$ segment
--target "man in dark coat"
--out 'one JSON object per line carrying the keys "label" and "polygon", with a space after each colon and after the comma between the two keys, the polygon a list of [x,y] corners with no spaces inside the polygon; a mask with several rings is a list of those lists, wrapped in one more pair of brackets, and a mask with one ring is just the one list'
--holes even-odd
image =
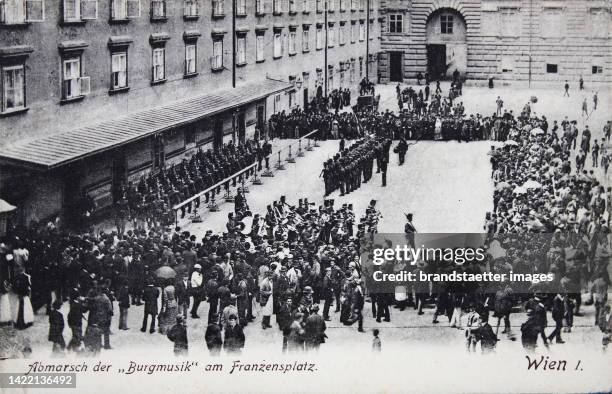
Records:
{"label": "man in dark coat", "polygon": [[188,344],[187,329],[185,323],[185,318],[181,315],[177,316],[176,324],[168,331],[167,336],[170,341],[174,342],[174,352],[176,356],[182,356],[187,354],[188,348]]}
{"label": "man in dark coat", "polygon": [[156,317],[158,313],[158,307],[157,300],[160,294],[159,289],[154,286],[150,281],[144,291],[143,298],[145,304],[144,309],[143,324],[142,322],[141,332],[146,332],[147,323],[149,315],[151,316],[150,331],[149,329],[150,334],[155,332],[155,325]]}
{"label": "man in dark coat", "polygon": [[324,319],[318,314],[319,308],[318,304],[314,304],[311,308],[311,313],[307,318],[305,324],[305,331],[306,349],[318,349],[321,343],[325,343],[325,335],[326,325]]}
{"label": "man in dark coat", "polygon": [[497,335],[493,331],[491,326],[488,322],[488,318],[483,316],[481,319],[481,324],[476,333],[476,337],[481,343],[481,349],[483,354],[490,353],[494,351],[498,340]]}
{"label": "man in dark coat", "polygon": [[332,267],[327,267],[325,271],[325,275],[322,282],[322,297],[324,301],[323,316],[324,320],[329,321],[331,320],[329,316],[329,310],[334,297],[334,284],[331,276],[332,274]]}
{"label": "man in dark coat", "polygon": [[189,286],[189,281],[187,271],[176,281],[175,288],[175,293],[179,309],[178,313],[183,315],[184,318],[187,318],[187,314],[189,306],[190,301]]}
{"label": "man in dark coat", "polygon": [[225,328],[224,336],[224,340],[223,347],[228,354],[240,354],[244,347],[245,341],[245,336],[241,325],[237,324],[238,319],[237,316],[232,314],[229,317],[228,323]]}
{"label": "man in dark coat", "polygon": [[218,323],[218,314],[213,314],[205,332],[205,339],[206,345],[209,351],[211,356],[219,356],[223,344],[221,332],[221,329]]}
{"label": "man in dark coat", "polygon": [[120,311],[119,326],[119,330],[128,330],[127,324],[128,316],[128,310],[130,306],[130,297],[128,284],[126,278],[122,278],[122,284],[119,290],[118,299],[118,304]]}
{"label": "man in dark coat", "polygon": [[59,310],[62,304],[58,299],[53,303],[53,307],[49,314],[49,331],[48,340],[53,343],[52,351],[54,354],[63,353],[66,346],[65,341],[63,335],[63,331],[65,326],[63,314]]}
{"label": "man in dark coat", "polygon": [[353,315],[351,318],[351,321],[358,321],[358,332],[365,332],[363,328],[363,316],[362,312],[364,305],[364,298],[363,291],[361,286],[363,281],[360,279],[353,284],[353,289],[351,299],[351,308]]}
{"label": "man in dark coat", "polygon": [[86,307],[83,302],[78,295],[78,291],[76,291],[72,298],[70,302],[70,309],[68,315],[68,325],[72,332],[72,337],[68,345],[68,350],[75,350],[79,348],[82,342],[83,338],[82,326],[83,322],[83,315],[86,311]]}
{"label": "man in dark coat", "polygon": [[555,338],[557,343],[564,343],[561,337],[561,333],[563,326],[563,321],[565,314],[565,302],[564,298],[561,294],[557,294],[552,302],[552,317],[555,322],[555,328],[553,332],[548,336],[548,340],[552,342],[553,338]]}

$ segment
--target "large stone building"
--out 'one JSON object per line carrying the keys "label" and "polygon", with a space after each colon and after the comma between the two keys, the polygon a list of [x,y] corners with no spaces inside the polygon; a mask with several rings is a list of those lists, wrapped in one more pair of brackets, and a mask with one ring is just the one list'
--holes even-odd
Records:
{"label": "large stone building", "polygon": [[256,124],[262,127],[273,112],[304,104],[316,94],[339,87],[355,87],[368,68],[372,78],[377,75],[375,59],[380,45],[378,0],[0,0],[0,197],[19,207],[16,219],[27,224],[33,219],[42,220],[62,212],[84,190],[91,194],[101,207],[113,204],[113,189],[125,181],[193,154],[198,149],[216,148],[229,139],[239,142],[253,135]]}
{"label": "large stone building", "polygon": [[418,73],[429,73],[434,79],[438,76],[449,77],[456,69],[469,80],[486,80],[491,77],[497,80],[526,82],[577,80],[582,76],[586,83],[612,82],[612,44],[610,34],[611,9],[612,3],[607,0],[386,0],[381,5],[384,16],[380,63],[382,82],[414,80]]}

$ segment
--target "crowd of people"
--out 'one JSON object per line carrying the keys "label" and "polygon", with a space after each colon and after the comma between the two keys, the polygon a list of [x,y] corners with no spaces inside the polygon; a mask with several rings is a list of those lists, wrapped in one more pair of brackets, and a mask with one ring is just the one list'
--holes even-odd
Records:
{"label": "crowd of people", "polygon": [[[322,170],[327,195],[339,188],[342,194],[349,193],[371,179],[375,159],[384,181],[392,138],[418,139],[431,132],[434,137],[504,141],[491,147],[492,177],[495,185],[494,210],[486,215],[484,227],[489,245],[496,241],[505,252],[496,256],[488,255],[484,262],[456,265],[435,260],[421,261],[412,268],[414,272],[481,272],[554,273],[555,280],[550,284],[504,283],[493,289],[476,284],[449,282],[416,283],[398,287],[393,294],[368,291],[360,255],[370,249],[380,216],[374,199],[357,222],[352,203],[336,207],[331,199],[318,206],[302,197],[294,207],[283,198],[268,206],[265,213],[255,214],[248,229],[234,214],[229,214],[225,233],[209,231],[201,238],[157,218],[139,213],[138,202],[146,203],[149,194],[169,205],[182,201],[235,172],[265,157],[265,149],[252,140],[241,146],[226,145],[219,153],[200,152],[189,160],[126,187],[121,198],[120,219],[137,218],[133,231],[121,226],[114,232],[73,232],[52,226],[13,230],[0,246],[0,323],[26,330],[34,320],[34,311],[46,306],[49,317],[49,337],[55,352],[73,351],[96,355],[102,347],[109,349],[111,325],[127,331],[130,308],[142,305],[142,333],[161,333],[174,343],[175,353],[184,355],[188,348],[187,320],[200,318],[201,303],[208,303],[206,343],[211,355],[240,352],[246,344],[243,328],[260,317],[262,330],[273,328],[272,315],[283,337],[283,351],[316,349],[326,340],[326,325],[334,305],[340,322],[363,330],[364,306],[369,300],[375,321],[391,321],[391,305],[402,311],[411,305],[419,317],[428,305],[434,304],[432,324],[445,315],[450,326],[465,329],[468,350],[480,342],[484,352],[493,351],[498,340],[498,330],[503,320],[504,334],[513,339],[510,316],[522,307],[528,315],[520,330],[523,347],[533,351],[540,336],[544,344],[563,343],[562,332],[571,332],[574,316],[579,315],[584,292],[595,305],[595,319],[609,341],[612,330],[608,299],[609,232],[612,190],[570,159],[574,151],[589,153],[591,132],[585,127],[579,145],[576,123],[566,120],[549,126],[546,118],[533,115],[528,103],[518,117],[510,111],[484,118],[479,115],[465,117],[461,106],[455,107],[454,116],[441,119],[437,109],[433,113],[364,111],[357,113],[356,123],[368,136],[341,150]],[[316,121],[334,123],[335,114],[295,111],[289,117],[282,113],[270,120],[272,130],[303,130],[291,122]],[[409,214],[405,235],[414,242],[415,227]],[[548,309],[556,327],[546,334]],[[72,333],[68,345],[64,341],[65,320]],[[491,312],[497,320],[497,329],[488,324]],[[62,312],[63,304],[69,305],[66,321]],[[408,269],[394,262],[391,270]],[[245,207],[244,195],[236,204]]]}

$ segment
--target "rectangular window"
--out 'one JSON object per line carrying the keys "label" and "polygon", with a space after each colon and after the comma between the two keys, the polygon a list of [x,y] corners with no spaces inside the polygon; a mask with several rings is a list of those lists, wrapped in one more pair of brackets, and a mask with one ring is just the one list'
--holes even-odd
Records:
{"label": "rectangular window", "polygon": [[276,14],[281,14],[282,12],[282,4],[283,0],[273,0],[273,13]]}
{"label": "rectangular window", "polygon": [[278,58],[282,57],[282,36],[280,31],[276,31],[275,33],[274,31],[273,42],[273,56],[274,58]]}
{"label": "rectangular window", "polygon": [[350,67],[350,82],[355,82],[355,60],[351,60]]}
{"label": "rectangular window", "polygon": [[288,46],[289,46],[288,50],[289,55],[293,55],[297,52],[296,48],[297,34],[295,30],[293,30],[289,32],[289,41]]}
{"label": "rectangular window", "polygon": [[335,9],[335,0],[327,0],[327,10],[331,12],[333,12]]}
{"label": "rectangular window", "polygon": [[45,14],[44,11],[44,0],[0,0],[0,23],[8,25],[15,24],[22,24],[28,22],[40,22],[44,21]]}
{"label": "rectangular window", "polygon": [[453,16],[444,14],[440,16],[440,22],[441,34],[453,34]]}
{"label": "rectangular window", "polygon": [[278,94],[274,96],[274,101],[273,105],[274,113],[276,113],[280,112],[280,106],[281,98],[280,94]]}
{"label": "rectangular window", "polygon": [[333,24],[329,24],[328,29],[328,47],[332,47],[335,45],[336,39],[336,32],[335,25]]}
{"label": "rectangular window", "polygon": [[603,67],[601,66],[593,65],[592,68],[592,74],[602,74],[603,72]]}
{"label": "rectangular window", "polygon": [[399,14],[389,14],[389,33],[403,33],[403,15]]}
{"label": "rectangular window", "polygon": [[310,1],[312,0],[303,0],[302,3],[302,10],[305,14],[306,13],[310,12]]}
{"label": "rectangular window", "polygon": [[341,12],[347,11],[346,10],[346,4],[348,0],[340,0],[340,4],[339,8]]}
{"label": "rectangular window", "polygon": [[316,12],[320,13],[324,11],[324,0],[316,0]]}
{"label": "rectangular window", "polygon": [[118,52],[112,54],[111,59],[111,90],[115,90],[125,88],[128,86],[127,61],[127,52]]}
{"label": "rectangular window", "polygon": [[121,20],[132,19],[140,17],[140,0],[112,0],[111,13],[111,19],[116,20]]}
{"label": "rectangular window", "polygon": [[339,33],[339,45],[344,45],[346,42],[346,25],[344,24],[340,24]]}
{"label": "rectangular window", "polygon": [[504,9],[500,9],[501,24],[502,32],[502,36],[507,37],[516,37],[520,36],[521,21],[519,11],[518,9],[513,9],[508,8]]}
{"label": "rectangular window", "polygon": [[563,11],[561,8],[543,8],[541,15],[541,22],[540,24],[542,29],[541,33],[542,37],[547,38],[560,38],[565,36],[565,27]]}
{"label": "rectangular window", "polygon": [[302,42],[302,51],[304,52],[308,52],[309,50],[309,29],[305,27],[304,29],[303,27]]}
{"label": "rectangular window", "polygon": [[264,15],[265,13],[265,0],[256,0],[255,7],[256,5],[256,11],[255,9],[256,15]]}
{"label": "rectangular window", "polygon": [[223,67],[223,43],[222,39],[218,39],[213,41],[213,55],[211,58],[211,68],[214,70],[221,70]]}
{"label": "rectangular window", "polygon": [[359,25],[359,41],[364,41],[366,37],[366,30],[364,21],[362,20]]}
{"label": "rectangular window", "polygon": [[319,50],[323,48],[324,46],[324,33],[322,27],[320,25],[316,27],[316,49]]}
{"label": "rectangular window", "polygon": [[199,16],[199,5],[197,0],[184,0],[184,14],[182,14],[186,17],[195,17]]}
{"label": "rectangular window", "polygon": [[556,64],[547,64],[546,67],[546,72],[549,73],[558,73],[558,65]]}
{"label": "rectangular window", "polygon": [[1,111],[2,113],[9,112],[25,108],[25,68],[23,64],[18,65],[2,67],[2,106]]}
{"label": "rectangular window", "polygon": [[63,18],[64,22],[76,21],[80,21],[81,17],[80,0],[63,0]]}
{"label": "rectangular window", "polygon": [[62,99],[70,99],[82,96],[88,94],[90,90],[90,81],[89,77],[83,78],[81,75],[81,61],[80,57],[76,57],[63,60],[63,76],[62,95]]}
{"label": "rectangular window", "polygon": [[212,4],[213,10],[212,12],[213,16],[217,17],[224,16],[224,0],[212,0]]}
{"label": "rectangular window", "polygon": [[351,35],[350,39],[351,43],[355,43],[357,38],[357,24],[353,22],[351,22]]}
{"label": "rectangular window", "polygon": [[240,16],[246,16],[247,14],[246,0],[235,0],[236,2],[236,14]]}
{"label": "rectangular window", "polygon": [[152,81],[155,82],[163,81],[165,78],[165,48],[154,48],[152,55]]}
{"label": "rectangular window", "polygon": [[237,64],[242,65],[247,63],[246,54],[247,49],[246,44],[246,36],[242,35],[237,37],[236,46],[237,44],[237,53],[236,60]]}
{"label": "rectangular window", "polygon": [[610,29],[610,12],[606,9],[591,9],[589,12],[589,16],[590,36],[593,38],[608,38]]}
{"label": "rectangular window", "polygon": [[[366,0],[359,0],[359,8],[361,11],[365,10],[365,6]],[[369,0],[372,1],[374,0]]]}
{"label": "rectangular window", "polygon": [[192,75],[197,73],[197,46],[194,42],[194,44],[185,44],[185,75]]}
{"label": "rectangular window", "polygon": [[151,19],[155,20],[156,19],[165,19],[166,17],[166,1],[164,0],[152,0],[151,3]]}
{"label": "rectangular window", "polygon": [[359,0],[351,0],[351,9],[352,11],[356,11],[358,8],[359,4]]}
{"label": "rectangular window", "polygon": [[296,1],[298,0],[289,0],[289,13],[296,13],[297,11],[297,6]]}
{"label": "rectangular window", "polygon": [[264,33],[260,33],[262,34],[257,34],[256,39],[256,60],[257,62],[261,62],[265,60],[265,37]]}

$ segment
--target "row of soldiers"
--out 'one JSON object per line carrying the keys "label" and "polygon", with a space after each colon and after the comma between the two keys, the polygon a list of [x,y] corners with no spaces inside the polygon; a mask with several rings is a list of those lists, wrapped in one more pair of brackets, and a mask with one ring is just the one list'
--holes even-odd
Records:
{"label": "row of soldiers", "polygon": [[327,160],[320,175],[323,179],[325,184],[325,196],[340,188],[340,195],[347,194],[359,188],[362,182],[367,183],[372,177],[374,162],[376,159],[378,172],[382,169],[386,174],[386,163],[388,163],[389,151],[391,144],[391,140],[385,137],[375,137],[358,140],[351,146],[342,150],[331,159]]}
{"label": "row of soldiers", "polygon": [[[266,141],[262,144],[258,141],[250,140],[238,146],[230,142],[217,151],[208,150],[204,152],[200,150],[189,159],[184,158],[182,162],[142,176],[137,184],[130,182],[119,190],[117,206],[117,224],[120,234],[125,231],[125,222],[131,218],[134,222],[134,227],[138,229],[144,229],[147,224],[152,227],[171,224],[175,219],[171,207],[181,203],[237,172],[247,167],[257,161],[261,170],[261,163],[263,159],[271,154],[271,145]],[[197,209],[200,205],[200,199],[196,198],[181,208],[181,217],[184,217],[186,212],[191,213],[193,208]],[[205,203],[215,199],[215,195],[221,192],[221,186],[216,189],[204,194]],[[251,169],[232,181],[233,186],[252,175],[255,169]],[[229,181],[224,184],[224,188],[228,191],[230,185]]]}

